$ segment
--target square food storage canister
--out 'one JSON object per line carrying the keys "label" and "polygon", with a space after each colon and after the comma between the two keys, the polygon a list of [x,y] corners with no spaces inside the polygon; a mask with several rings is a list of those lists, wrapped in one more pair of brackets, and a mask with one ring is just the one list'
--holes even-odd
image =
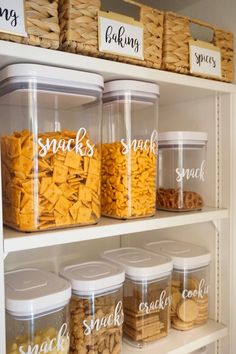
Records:
{"label": "square food storage canister", "polygon": [[118,264],[124,268],[126,277],[124,285],[124,335],[127,341],[133,345],[138,347],[142,347],[147,343],[157,340],[163,337],[167,336],[169,327],[171,298],[170,282],[171,280],[172,262],[170,258],[162,255],[158,255],[138,248],[127,247],[118,249],[105,251],[102,255],[105,259]]}
{"label": "square food storage canister", "polygon": [[158,116],[159,86],[152,83],[130,80],[116,80],[105,83],[103,102],[103,120],[102,143],[102,214],[105,216],[123,219],[146,217],[154,215],[156,208],[156,175],[157,153],[157,130]]}
{"label": "square food storage canister", "polygon": [[71,285],[65,280],[52,273],[33,268],[26,268],[5,273],[5,278],[6,300],[6,335],[7,347],[6,354],[12,354],[19,353],[24,354],[32,353],[37,354],[41,353],[56,354],[69,354],[70,329],[69,328],[69,301],[71,297]]}
{"label": "square food storage canister", "polygon": [[144,248],[153,252],[157,252],[171,257],[173,262],[172,291],[171,318],[172,327],[183,331],[192,329],[195,325],[202,325],[206,323],[208,319],[209,287],[209,266],[211,259],[211,254],[204,248],[188,243],[171,240],[163,240],[145,244]]}
{"label": "square food storage canister", "polygon": [[117,354],[121,353],[122,339],[123,311],[123,284],[125,276],[124,271],[120,268],[107,262],[97,260],[95,261],[85,262],[65,267],[60,274],[71,282],[72,290],[72,297],[70,305],[71,327],[70,353],[73,354]]}
{"label": "square food storage canister", "polygon": [[206,175],[207,163],[206,157],[207,135],[205,132],[175,131],[166,132],[160,133],[158,139],[159,149],[158,172],[157,207],[159,209],[174,211],[183,211],[200,210],[204,205],[204,196],[206,188]]}
{"label": "square food storage canister", "polygon": [[2,128],[1,145],[2,168],[3,218],[5,224],[22,231],[33,231],[96,223],[100,217],[100,140],[101,98],[103,86],[103,78],[99,75],[59,68],[27,64],[16,64],[4,68],[0,73],[0,99]]}

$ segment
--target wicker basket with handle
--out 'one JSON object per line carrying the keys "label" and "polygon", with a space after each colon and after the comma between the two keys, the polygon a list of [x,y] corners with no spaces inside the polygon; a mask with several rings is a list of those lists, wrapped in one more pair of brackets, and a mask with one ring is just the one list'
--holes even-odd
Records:
{"label": "wicker basket with handle", "polygon": [[[233,42],[233,34],[201,21],[193,19],[170,12],[166,12],[164,18],[163,54],[162,65],[162,69],[186,74],[190,74],[189,53],[189,40],[192,39],[190,28],[190,22],[213,30],[214,35],[212,43],[220,49],[221,53],[222,75],[221,81],[232,82],[234,78],[234,68],[233,59],[234,55]],[[208,76],[202,75],[200,76],[208,78]]]}
{"label": "wicker basket with handle", "polygon": [[0,33],[0,39],[26,44],[48,48],[57,49],[59,46],[59,37],[60,31],[58,15],[58,0],[25,0],[25,10],[27,29],[28,37],[23,37],[4,33]]}
{"label": "wicker basket with handle", "polygon": [[162,54],[163,26],[164,14],[160,11],[144,5],[136,1],[130,0],[123,0],[139,7],[139,18],[144,27],[144,60],[135,59],[101,52],[99,52],[98,45],[98,12],[101,8],[101,0],[59,0],[59,15],[61,32],[60,39],[60,49],[75,53],[100,57],[150,67],[157,68],[161,68]]}

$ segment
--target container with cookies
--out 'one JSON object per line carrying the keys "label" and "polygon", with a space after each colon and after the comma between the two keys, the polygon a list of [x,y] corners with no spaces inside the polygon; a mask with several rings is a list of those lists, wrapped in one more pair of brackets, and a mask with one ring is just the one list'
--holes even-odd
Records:
{"label": "container with cookies", "polygon": [[103,102],[102,160],[102,214],[109,217],[124,219],[146,217],[154,215],[156,207],[156,175],[157,153],[157,130],[158,114],[159,86],[155,84],[131,80],[118,80],[105,83]]}
{"label": "container with cookies", "polygon": [[71,333],[70,348],[70,354],[120,354],[122,345],[123,305],[123,284],[125,277],[124,271],[119,267],[102,260],[97,260],[93,261],[85,262],[64,267],[61,271],[61,275],[71,282],[72,290],[72,296],[70,304]]}
{"label": "container with cookies", "polygon": [[205,132],[177,131],[168,131],[159,134],[158,142],[159,146],[158,175],[157,202],[157,209],[175,211],[182,211],[201,210],[204,205],[204,196],[206,188],[206,159],[207,135]]}
{"label": "container with cookies", "polygon": [[144,248],[153,252],[157,252],[171,257],[173,261],[173,273],[171,286],[172,292],[171,319],[172,327],[176,329],[184,331],[192,329],[193,327],[205,324],[208,320],[209,290],[209,267],[211,259],[211,254],[204,248],[188,243],[171,240],[162,240],[160,241],[152,242],[145,244]]}
{"label": "container with cookies", "polygon": [[170,258],[166,256],[154,254],[139,248],[127,247],[118,249],[105,251],[102,255],[105,259],[118,264],[124,268],[126,276],[124,287],[124,297],[123,301],[124,309],[124,325],[123,330],[125,339],[132,345],[142,348],[147,343],[156,341],[168,335],[170,316],[171,294],[171,283],[172,262]]}
{"label": "container with cookies", "polygon": [[70,331],[69,312],[69,303],[71,296],[71,285],[65,280],[52,273],[34,268],[26,268],[7,272],[5,276],[6,302],[6,354],[27,353],[69,354]]}
{"label": "container with cookies", "polygon": [[4,68],[0,73],[0,99],[2,124],[1,147],[2,169],[3,211],[4,224],[22,231],[34,231],[96,223],[100,217],[100,181],[101,105],[101,99],[103,87],[103,79],[100,75],[53,67],[31,64],[15,64]]}

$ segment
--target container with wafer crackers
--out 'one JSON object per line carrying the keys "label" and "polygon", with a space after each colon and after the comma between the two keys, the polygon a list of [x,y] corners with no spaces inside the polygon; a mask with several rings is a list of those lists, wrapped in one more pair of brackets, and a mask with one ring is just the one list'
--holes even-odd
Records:
{"label": "container with wafer crackers", "polygon": [[171,286],[172,299],[171,304],[171,323],[173,328],[184,331],[189,330],[197,326],[205,324],[208,320],[209,294],[209,267],[211,259],[211,254],[204,248],[188,243],[171,240],[164,240],[162,241],[152,242],[145,244],[144,248],[153,252],[159,252],[172,258],[173,264],[173,272]]}
{"label": "container with wafer crackers", "polygon": [[159,133],[158,143],[159,147],[158,174],[158,185],[156,197],[157,205],[157,209],[173,211],[189,211],[200,210],[204,207],[205,203],[204,197],[206,188],[207,170],[207,157],[206,153],[207,141],[207,135],[205,132],[177,131],[170,131],[168,132]]}
{"label": "container with wafer crackers", "polygon": [[[157,157],[157,131],[159,87],[155,84],[131,80],[117,80],[105,83],[103,102],[103,125],[102,148],[102,214],[105,216],[122,219],[138,218],[152,216],[155,214],[156,206],[156,179]],[[145,129],[143,129],[143,124],[145,118]]]}
{"label": "container with wafer crackers", "polygon": [[140,348],[148,343],[156,341],[168,335],[170,319],[171,301],[171,291],[170,284],[171,280],[172,262],[170,258],[165,256],[151,253],[142,249],[128,247],[124,248],[105,251],[101,256],[110,261],[118,264],[123,267],[125,271],[124,296],[123,300],[124,312],[124,320],[123,331],[125,340],[132,345]]}
{"label": "container with wafer crackers", "polygon": [[[101,97],[103,85],[103,78],[98,75],[70,70],[39,65],[17,64],[5,68],[0,73],[0,103],[2,107],[2,118],[4,122],[1,139],[2,176],[3,204],[3,218],[5,224],[18,230],[27,232],[97,223],[100,217],[101,153],[101,138],[100,134],[101,114]],[[95,131],[94,126],[99,127]]]}
{"label": "container with wafer crackers", "polygon": [[88,261],[64,267],[61,271],[61,275],[65,278],[70,281],[72,288],[72,298],[70,304],[71,333],[70,340],[70,354],[120,354],[122,346],[122,329],[124,317],[123,310],[123,284],[125,277],[124,270],[118,266],[102,260],[95,260],[93,261]]}

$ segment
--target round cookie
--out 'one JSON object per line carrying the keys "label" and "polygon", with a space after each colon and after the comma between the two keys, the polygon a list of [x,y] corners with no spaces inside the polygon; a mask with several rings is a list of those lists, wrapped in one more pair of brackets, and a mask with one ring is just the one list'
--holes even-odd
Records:
{"label": "round cookie", "polygon": [[189,330],[193,328],[193,322],[185,322],[181,321],[178,317],[173,317],[172,320],[172,327],[176,329],[184,331]]}
{"label": "round cookie", "polygon": [[171,309],[174,312],[176,312],[178,304],[179,304],[182,298],[182,296],[180,292],[178,291],[172,293]]}
{"label": "round cookie", "polygon": [[193,300],[188,299],[184,299],[178,304],[177,309],[177,314],[179,318],[180,319],[184,322],[192,322],[197,319],[199,310],[197,305],[195,301]]}
{"label": "round cookie", "polygon": [[197,290],[199,286],[199,281],[195,278],[188,278],[186,282],[186,289],[191,290]]}

